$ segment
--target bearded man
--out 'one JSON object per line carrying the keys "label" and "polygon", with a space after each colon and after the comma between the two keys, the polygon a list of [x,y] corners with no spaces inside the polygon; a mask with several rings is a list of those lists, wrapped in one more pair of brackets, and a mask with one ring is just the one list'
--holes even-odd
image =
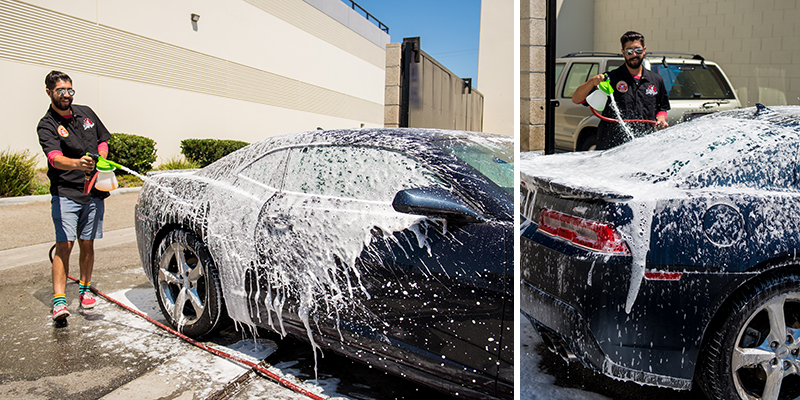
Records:
{"label": "bearded man", "polygon": [[96,303],[90,288],[94,259],[93,239],[102,238],[102,226],[104,210],[104,198],[108,197],[108,192],[101,192],[91,187],[91,178],[95,170],[95,160],[86,153],[107,156],[110,133],[90,107],[72,104],[74,93],[71,78],[63,72],[51,71],[45,78],[46,93],[51,102],[45,115],[38,123],[37,130],[40,144],[47,158],[51,197],[51,211],[56,233],[56,250],[52,265],[53,296],[53,321],[64,322],[69,313],[66,300],[66,281],[69,269],[69,259],[76,238],[80,249],[80,275],[79,298],[80,307],[86,309],[94,307]]}
{"label": "bearded man", "polygon": [[614,99],[618,105],[620,116],[607,104],[602,113],[603,117],[615,120],[651,120],[655,124],[631,122],[626,124],[630,127],[630,133],[626,132],[620,123],[603,120],[598,124],[597,143],[597,150],[610,149],[633,139],[632,135],[638,137],[652,132],[654,127],[659,130],[667,127],[667,112],[670,108],[668,94],[661,76],[643,67],[642,63],[646,54],[645,38],[640,32],[628,31],[620,39],[625,64],[607,73],[593,76],[577,88],[571,100],[577,104],[585,104],[586,97],[603,81],[608,78],[614,90]]}

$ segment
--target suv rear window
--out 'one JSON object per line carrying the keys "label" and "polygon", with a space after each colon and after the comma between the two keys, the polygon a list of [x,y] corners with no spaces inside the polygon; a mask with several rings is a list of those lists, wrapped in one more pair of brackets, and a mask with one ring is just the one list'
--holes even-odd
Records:
{"label": "suv rear window", "polygon": [[710,65],[705,69],[702,66],[694,64],[670,64],[667,69],[661,64],[652,63],[651,70],[658,73],[664,81],[670,100],[709,99],[735,99],[735,95],[717,67]]}
{"label": "suv rear window", "polygon": [[626,63],[625,62],[624,59],[608,59],[606,63],[606,72],[616,69]]}

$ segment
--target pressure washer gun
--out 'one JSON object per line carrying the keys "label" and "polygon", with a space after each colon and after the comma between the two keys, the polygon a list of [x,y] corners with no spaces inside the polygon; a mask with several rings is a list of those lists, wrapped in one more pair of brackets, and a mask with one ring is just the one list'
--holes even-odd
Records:
{"label": "pressure washer gun", "polygon": [[86,174],[87,179],[84,186],[84,193],[88,194],[92,187],[102,191],[112,191],[118,187],[118,182],[113,171],[118,167],[122,167],[120,165],[106,159],[100,155],[95,153],[87,153],[87,156],[91,157],[95,162],[96,170],[95,174],[90,178],[90,173]]}

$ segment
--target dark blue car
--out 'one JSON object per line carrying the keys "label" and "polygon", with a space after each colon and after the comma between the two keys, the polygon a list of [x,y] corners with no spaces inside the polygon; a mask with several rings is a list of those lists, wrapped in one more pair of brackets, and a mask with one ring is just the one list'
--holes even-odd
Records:
{"label": "dark blue car", "polygon": [[307,340],[315,347],[323,346],[369,364],[418,381],[445,392],[468,397],[512,397],[513,381],[513,188],[513,139],[495,135],[435,130],[369,129],[361,130],[315,131],[269,138],[246,147],[201,170],[153,174],[143,188],[136,209],[136,232],[142,264],[155,289],[163,314],[172,325],[191,337],[211,333],[228,317],[241,325],[264,327]]}
{"label": "dark blue car", "polygon": [[800,107],[767,107],[758,107],[717,113],[655,133],[608,151],[535,157],[521,164],[521,309],[550,348],[612,378],[688,390],[697,383],[710,399],[793,399],[800,396],[800,260],[800,170],[798,166],[800,135]]}

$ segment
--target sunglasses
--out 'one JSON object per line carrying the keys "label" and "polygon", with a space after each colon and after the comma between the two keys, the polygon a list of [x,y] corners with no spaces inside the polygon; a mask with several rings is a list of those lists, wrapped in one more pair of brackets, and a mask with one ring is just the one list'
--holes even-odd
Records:
{"label": "sunglasses", "polygon": [[56,94],[59,96],[64,96],[65,93],[69,94],[69,96],[74,96],[75,92],[75,90],[71,88],[68,89],[64,88],[58,88],[60,89],[55,89],[54,92]]}
{"label": "sunglasses", "polygon": [[642,47],[638,47],[634,49],[625,49],[624,52],[625,55],[630,56],[634,54],[634,52],[638,55],[639,55],[643,54],[644,50]]}

